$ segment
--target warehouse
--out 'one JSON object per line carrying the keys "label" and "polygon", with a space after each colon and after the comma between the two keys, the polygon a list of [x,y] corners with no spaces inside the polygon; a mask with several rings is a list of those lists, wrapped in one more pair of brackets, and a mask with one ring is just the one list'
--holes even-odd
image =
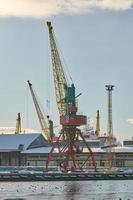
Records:
{"label": "warehouse", "polygon": [[0,166],[15,166],[28,165],[27,161],[26,160],[26,155],[22,154],[22,152],[26,150],[38,148],[43,147],[48,147],[49,145],[42,135],[43,134],[36,133],[38,134],[33,133],[31,134],[0,134]]}
{"label": "warehouse", "polygon": [[[51,149],[51,147],[45,139],[42,134],[38,133],[33,133],[29,134],[0,134],[0,166],[45,166],[48,155]],[[133,167],[133,147],[117,147],[113,148],[113,155],[114,153],[113,160],[114,160],[113,165],[117,167]],[[103,149],[98,147],[96,148],[92,147],[92,150],[94,154],[96,161],[97,167],[106,167],[108,164],[108,153],[107,149]],[[88,153],[84,152],[81,154],[77,154],[77,159],[81,162],[86,158],[87,154]],[[57,166],[58,165],[58,161],[59,159],[57,157],[57,162],[51,162],[52,167],[53,166]],[[92,163],[86,163],[89,167]],[[55,153],[55,158],[57,155],[55,151]]]}

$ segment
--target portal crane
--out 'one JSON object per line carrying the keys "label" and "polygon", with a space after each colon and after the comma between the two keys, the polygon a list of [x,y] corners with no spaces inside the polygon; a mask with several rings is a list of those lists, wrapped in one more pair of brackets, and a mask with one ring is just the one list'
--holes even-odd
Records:
{"label": "portal crane", "polygon": [[21,117],[19,112],[16,120],[16,125],[15,134],[17,134],[21,133]]}
{"label": "portal crane", "polygon": [[33,100],[35,107],[38,117],[41,127],[43,134],[46,140],[48,140],[48,142],[51,142],[54,135],[53,132],[53,124],[52,120],[49,119],[49,116],[47,116],[47,117],[49,124],[49,128],[43,114],[41,110],[40,106],[38,102],[37,97],[34,90],[33,91],[32,85],[29,80],[27,81],[29,86],[30,90]]}
{"label": "portal crane", "polygon": [[[59,53],[57,47],[54,34],[53,29],[51,22],[48,21],[47,23],[49,35],[51,51],[51,55],[53,70],[54,81],[55,87],[56,99],[60,116],[60,124],[62,125],[62,129],[59,136],[57,140],[54,144],[48,157],[48,161],[46,163],[46,170],[48,171],[49,162],[54,159],[53,152],[54,154],[55,149],[58,150],[58,154],[62,162],[58,163],[63,171],[69,171],[69,170],[73,171],[80,170],[82,171],[86,165],[87,162],[91,162],[93,167],[96,169],[95,166],[95,160],[92,152],[90,148],[86,142],[81,132],[77,127],[82,125],[86,125],[87,121],[87,120],[86,116],[77,114],[77,110],[76,99],[79,95],[75,96],[75,87],[73,83],[69,84],[63,69],[62,64]],[[81,165],[76,156],[77,154],[78,153],[82,153],[85,146],[88,151],[88,153],[85,161]]]}

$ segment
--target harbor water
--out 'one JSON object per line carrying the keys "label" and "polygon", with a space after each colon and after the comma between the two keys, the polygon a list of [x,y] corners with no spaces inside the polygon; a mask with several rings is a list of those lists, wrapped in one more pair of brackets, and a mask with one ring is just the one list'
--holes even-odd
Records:
{"label": "harbor water", "polygon": [[0,182],[0,200],[88,200],[133,200],[133,181],[131,180],[127,180],[121,181],[123,180],[119,181],[69,181],[65,182],[61,181],[55,182]]}

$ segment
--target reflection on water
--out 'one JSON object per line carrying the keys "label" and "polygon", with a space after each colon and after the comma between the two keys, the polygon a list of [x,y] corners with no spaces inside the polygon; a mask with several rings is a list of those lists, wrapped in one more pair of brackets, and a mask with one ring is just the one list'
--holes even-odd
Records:
{"label": "reflection on water", "polygon": [[62,182],[1,182],[0,185],[0,200],[88,200],[121,200],[133,200],[133,181],[72,181],[64,182],[60,181]]}
{"label": "reflection on water", "polygon": [[66,198],[64,199],[67,200],[71,200],[69,199],[73,200],[76,200],[76,195],[80,194],[80,184],[77,182],[73,182],[75,181],[71,182],[69,182],[71,183],[67,185],[64,192]]}

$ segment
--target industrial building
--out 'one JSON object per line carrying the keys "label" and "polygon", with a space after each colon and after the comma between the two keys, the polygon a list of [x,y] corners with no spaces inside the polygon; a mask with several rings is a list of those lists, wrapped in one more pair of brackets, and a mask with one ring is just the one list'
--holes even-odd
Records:
{"label": "industrial building", "polygon": [[[48,143],[45,139],[42,134],[36,133],[32,133],[30,134],[0,134],[0,166],[43,166],[45,167],[47,159],[48,159],[48,155],[52,147]],[[124,147],[114,147],[113,150],[114,157],[113,160],[113,165],[116,167],[133,167],[133,147],[126,147],[122,146]],[[92,139],[91,141],[90,139],[90,146],[92,141],[93,147],[91,148],[93,153],[95,157],[97,167],[106,167],[108,164],[108,150],[104,148],[96,147],[94,147],[94,143]],[[87,157],[87,152],[83,151],[82,154],[77,154],[77,158],[81,164]],[[58,161],[60,160],[57,153],[56,154],[56,150],[54,154],[56,158],[56,163],[55,161],[51,162],[51,166],[58,167],[59,163]],[[86,167],[90,167],[92,163],[88,162],[87,161],[86,166]]]}
{"label": "industrial building", "polygon": [[[49,152],[47,151],[51,149],[49,148],[43,147],[45,148],[39,148],[26,150],[20,153],[26,158],[26,162],[34,166],[45,166],[46,164],[47,157]],[[118,167],[133,167],[133,148],[129,147],[115,147],[114,152],[114,157],[113,166]],[[97,167],[105,167],[105,169],[108,165],[108,151],[104,149],[98,148],[91,148],[95,158]],[[87,157],[88,155],[88,153],[84,152],[81,154],[77,154],[77,157],[76,157],[81,164]],[[52,163],[51,161],[51,166],[57,166],[59,165],[58,160],[58,154],[55,153],[55,156],[57,160],[57,162],[53,161]],[[87,161],[86,166],[87,167],[91,167],[91,163]]]}
{"label": "industrial building", "polygon": [[0,134],[0,166],[18,166],[29,165],[26,158],[27,158],[27,154],[23,154],[22,152],[25,152],[31,149],[37,149],[41,147],[43,147],[48,148],[49,144],[48,143],[41,134],[37,134],[34,133],[30,134]]}

